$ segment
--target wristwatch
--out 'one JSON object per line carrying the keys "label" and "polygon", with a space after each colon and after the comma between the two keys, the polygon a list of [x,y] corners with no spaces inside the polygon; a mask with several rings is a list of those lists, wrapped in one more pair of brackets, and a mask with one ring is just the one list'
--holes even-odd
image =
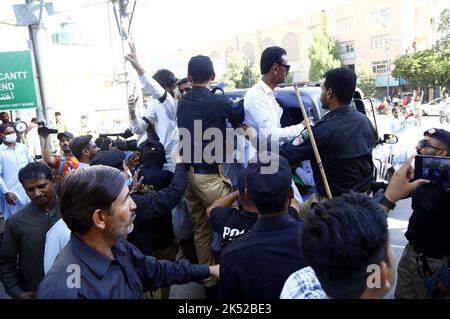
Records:
{"label": "wristwatch", "polygon": [[379,200],[378,203],[386,207],[390,210],[393,210],[396,206],[396,204],[395,204],[385,197],[384,193]]}

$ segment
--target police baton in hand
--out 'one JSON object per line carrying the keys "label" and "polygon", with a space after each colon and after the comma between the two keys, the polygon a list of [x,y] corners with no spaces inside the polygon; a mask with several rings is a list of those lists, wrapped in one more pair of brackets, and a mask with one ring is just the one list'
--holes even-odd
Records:
{"label": "police baton in hand", "polygon": [[329,186],[322,163],[321,159],[315,140],[309,120],[300,95],[299,93],[298,86],[294,83],[294,87],[298,102],[304,118],[308,132],[309,136],[316,160],[318,166],[324,183],[324,185],[328,199],[330,200],[332,199],[332,195]]}

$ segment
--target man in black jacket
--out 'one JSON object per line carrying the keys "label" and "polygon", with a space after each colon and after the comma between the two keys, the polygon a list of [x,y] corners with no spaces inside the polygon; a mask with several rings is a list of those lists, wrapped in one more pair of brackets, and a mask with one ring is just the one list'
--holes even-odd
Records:
{"label": "man in black jacket", "polygon": [[[328,71],[325,75],[326,79],[322,87],[321,101],[322,107],[330,110],[313,128],[314,135],[331,191],[334,197],[351,191],[366,192],[369,188],[373,179],[373,170],[372,151],[377,138],[375,129],[369,119],[360,112],[353,110],[350,105],[356,86],[356,75],[352,70],[345,68],[336,68]],[[307,131],[303,131],[299,136],[292,141],[283,144],[280,148],[280,154],[292,163],[296,163],[310,159],[317,191],[302,207],[301,215],[303,216],[312,203],[327,200],[325,188],[320,171],[315,159],[311,143]]]}
{"label": "man in black jacket", "polygon": [[7,220],[5,230],[4,241],[0,249],[0,278],[3,283],[8,294],[14,298],[28,299],[33,298],[39,284],[44,277],[44,271],[43,264],[46,233],[61,217],[54,189],[54,184],[51,170],[47,165],[35,162],[30,163],[19,171],[19,179],[31,201],[31,202]]}
{"label": "man in black jacket", "polygon": [[[143,151],[140,161],[141,166],[138,170],[139,177],[143,178],[142,183],[138,190],[130,195],[136,204],[136,218],[134,221],[134,229],[129,235],[127,239],[141,250],[144,254],[154,256],[159,259],[174,261],[178,250],[175,240],[172,221],[172,210],[180,201],[184,195],[186,184],[186,171],[181,162],[181,157],[178,155],[173,156],[176,164],[175,169],[175,173],[162,169],[165,162],[165,153],[163,145],[159,142],[146,140],[146,150]],[[161,288],[155,295],[164,299],[168,299],[170,294],[170,287]]]}
{"label": "man in black jacket", "polygon": [[[206,214],[206,210],[217,198],[222,197],[230,193],[232,189],[231,181],[223,172],[225,153],[226,119],[236,128],[244,119],[244,112],[242,107],[234,108],[231,100],[222,95],[216,95],[210,92],[209,87],[215,76],[213,65],[209,57],[199,55],[191,58],[188,64],[188,77],[193,86],[192,90],[181,97],[178,104],[177,119],[181,142],[183,149],[183,161],[189,165],[186,198],[193,222],[196,249],[199,262],[212,265],[215,263],[212,252],[211,246],[213,235],[211,224]],[[207,287],[214,285],[215,281],[204,281]]]}

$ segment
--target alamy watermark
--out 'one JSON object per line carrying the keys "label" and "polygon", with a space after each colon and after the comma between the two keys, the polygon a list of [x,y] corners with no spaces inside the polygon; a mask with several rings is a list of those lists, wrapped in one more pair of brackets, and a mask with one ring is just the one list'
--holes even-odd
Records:
{"label": "alamy watermark", "polygon": [[[225,129],[225,136],[219,128],[214,127],[208,128],[203,131],[203,125],[202,120],[195,120],[194,124],[193,137],[191,131],[185,128],[179,128],[180,146],[183,151],[183,162],[190,164],[198,164],[205,163],[209,164],[216,163],[239,163],[243,164],[261,162],[266,165],[261,167],[261,174],[272,174],[277,172],[279,167],[279,161],[277,156],[268,156],[264,151],[268,150],[272,153],[278,154],[279,150],[279,139],[271,139],[271,135],[269,129],[262,129],[257,132],[253,130],[250,134],[241,127]],[[203,142],[207,142],[207,144],[203,149]],[[251,156],[257,154],[259,156]],[[255,149],[259,150],[256,153]]]}
{"label": "alamy watermark", "polygon": [[367,266],[366,272],[371,274],[367,277],[366,282],[366,286],[370,289],[377,288],[381,288],[381,269],[379,265],[377,264],[371,264]]}
{"label": "alamy watermark", "polygon": [[81,270],[79,265],[75,264],[70,264],[66,267],[66,271],[68,274],[68,276],[66,280],[66,286],[71,289],[76,288],[81,288]]}

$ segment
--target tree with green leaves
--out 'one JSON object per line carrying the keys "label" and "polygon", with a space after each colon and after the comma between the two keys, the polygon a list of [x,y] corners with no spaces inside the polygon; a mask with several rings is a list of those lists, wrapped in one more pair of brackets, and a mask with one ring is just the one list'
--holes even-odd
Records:
{"label": "tree with green leaves", "polygon": [[399,56],[394,62],[395,67],[392,73],[394,77],[405,79],[410,87],[419,86],[424,87],[447,86],[450,84],[450,9],[446,8],[440,15],[440,23],[438,27],[438,31],[441,35],[440,40],[430,49],[410,54]]}
{"label": "tree with green leaves", "polygon": [[363,92],[365,96],[372,97],[375,95],[376,91],[376,80],[375,76],[370,68],[363,64],[358,64],[356,69],[357,79],[357,87],[361,89]]}
{"label": "tree with green leaves", "polygon": [[256,83],[260,76],[258,71],[256,67],[252,64],[240,53],[236,53],[230,57],[228,65],[226,70],[223,76],[222,81],[226,84],[228,88],[232,89],[237,88],[248,88],[252,86]]}
{"label": "tree with green leaves", "polygon": [[310,81],[318,81],[324,78],[324,74],[329,70],[341,66],[341,61],[339,55],[338,48],[338,44],[332,36],[325,32],[319,32],[314,34],[312,46],[309,50],[310,67],[309,76]]}

